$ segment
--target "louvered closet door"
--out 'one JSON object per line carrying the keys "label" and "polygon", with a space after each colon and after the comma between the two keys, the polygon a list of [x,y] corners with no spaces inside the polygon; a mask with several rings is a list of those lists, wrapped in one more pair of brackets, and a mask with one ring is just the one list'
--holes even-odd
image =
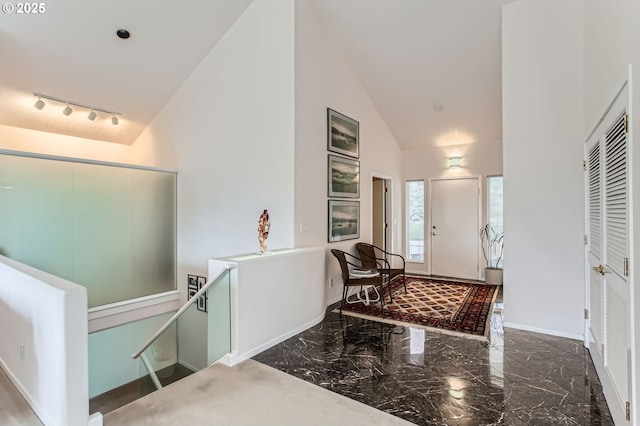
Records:
{"label": "louvered closet door", "polygon": [[626,110],[627,96],[625,90],[617,99],[603,121],[587,144],[587,200],[589,240],[588,253],[589,272],[587,285],[589,301],[589,348],[604,389],[607,400],[616,424],[628,424],[626,409],[627,402],[632,400],[630,389],[630,335],[629,242],[629,159]]}
{"label": "louvered closet door", "polygon": [[596,350],[603,359],[604,357],[604,294],[603,277],[599,272],[599,266],[603,264],[602,257],[602,245],[603,241],[602,234],[602,218],[603,214],[601,166],[601,140],[596,138],[588,145],[588,179],[587,183],[588,189],[588,215],[589,237],[588,264],[589,268],[588,283],[588,293],[590,301],[590,317],[589,325],[594,347],[590,350]]}
{"label": "louvered closet door", "polygon": [[605,197],[604,216],[605,230],[604,234],[605,296],[605,331],[607,338],[605,349],[605,364],[618,394],[624,401],[628,401],[629,375],[629,359],[628,355],[629,345],[629,286],[627,281],[628,243],[629,230],[628,221],[628,155],[626,131],[626,115],[621,115],[605,136]]}

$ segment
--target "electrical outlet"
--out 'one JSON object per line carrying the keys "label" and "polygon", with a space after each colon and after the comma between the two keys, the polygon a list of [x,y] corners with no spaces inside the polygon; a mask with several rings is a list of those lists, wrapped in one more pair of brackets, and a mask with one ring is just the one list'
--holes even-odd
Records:
{"label": "electrical outlet", "polygon": [[20,360],[24,361],[25,359],[25,349],[23,344],[21,344],[20,347]]}

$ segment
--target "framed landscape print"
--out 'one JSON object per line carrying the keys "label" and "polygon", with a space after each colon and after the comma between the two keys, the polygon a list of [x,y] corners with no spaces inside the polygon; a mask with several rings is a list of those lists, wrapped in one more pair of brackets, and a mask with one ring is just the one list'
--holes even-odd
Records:
{"label": "framed landscape print", "polygon": [[328,242],[335,242],[359,238],[360,233],[359,222],[359,215],[360,205],[359,201],[343,200],[328,200]]}
{"label": "framed landscape print", "polygon": [[334,152],[359,159],[359,122],[329,108],[327,110],[328,134],[328,150]]}
{"label": "framed landscape print", "polygon": [[359,198],[359,161],[328,154],[328,197],[354,198]]}

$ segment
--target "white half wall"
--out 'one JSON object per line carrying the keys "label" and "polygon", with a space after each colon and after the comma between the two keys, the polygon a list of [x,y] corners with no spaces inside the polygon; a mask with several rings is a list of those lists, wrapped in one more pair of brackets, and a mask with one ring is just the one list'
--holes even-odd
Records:
{"label": "white half wall", "polygon": [[582,65],[582,2],[578,0],[522,0],[503,7],[503,144],[504,184],[504,231],[507,242],[504,264],[504,279],[505,321],[508,325],[556,331],[558,335],[584,335],[583,311],[585,304],[584,279],[584,205],[582,87],[583,76]]}
{"label": "white half wall", "polygon": [[210,271],[222,270],[228,265],[232,266],[230,273],[230,323],[231,337],[231,353],[220,360],[230,366],[250,358],[322,321],[325,315],[324,290],[325,251],[323,247],[303,248],[272,251],[264,255],[254,254],[210,260]]}
{"label": "white half wall", "polygon": [[70,426],[88,425],[89,417],[87,335],[87,295],[84,287],[35,269],[0,255],[0,323],[3,327],[0,343],[0,365],[45,425]]}
{"label": "white half wall", "polygon": [[[341,54],[340,47],[318,17],[312,1],[296,0],[295,5],[296,24],[295,45],[295,122],[295,243],[295,247],[324,246],[327,250],[335,248],[351,252],[357,241],[372,242],[372,176],[392,179],[391,197],[392,219],[391,225],[392,241],[389,248],[395,252],[402,252],[402,208],[401,151],[395,138],[380,115],[374,103],[351,68],[345,56]],[[360,134],[360,239],[328,244],[327,117],[327,108],[333,109],[358,121]],[[342,286],[338,264],[331,252],[327,252],[327,275],[325,279],[326,297],[328,303],[341,298]],[[333,280],[333,287],[329,288],[329,280]]]}
{"label": "white half wall", "polygon": [[[425,186],[425,237],[424,263],[414,262],[407,262],[407,271],[426,274],[430,273],[429,266],[429,258],[431,254],[429,228],[431,207],[429,203],[430,195],[429,179],[436,178],[451,178],[471,176],[480,176],[481,192],[481,223],[486,223],[487,213],[487,176],[497,176],[502,175],[502,141],[497,140],[462,144],[454,144],[445,146],[403,151],[402,155],[403,163],[404,179],[403,183],[410,180],[424,180]],[[448,157],[462,157],[462,167],[450,169],[446,166]],[[406,197],[404,184],[402,188],[403,202],[403,212],[402,223],[405,224],[406,206]],[[407,228],[403,228],[403,236],[406,236]],[[407,250],[403,247],[403,252]]]}

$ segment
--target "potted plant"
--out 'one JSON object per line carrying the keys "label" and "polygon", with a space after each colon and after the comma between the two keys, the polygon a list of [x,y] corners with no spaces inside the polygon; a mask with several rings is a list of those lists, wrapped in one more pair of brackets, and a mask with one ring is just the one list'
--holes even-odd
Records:
{"label": "potted plant", "polygon": [[503,285],[503,270],[499,267],[503,254],[503,233],[497,233],[488,222],[480,231],[483,254],[486,262],[485,275],[485,282],[488,284],[499,285]]}

